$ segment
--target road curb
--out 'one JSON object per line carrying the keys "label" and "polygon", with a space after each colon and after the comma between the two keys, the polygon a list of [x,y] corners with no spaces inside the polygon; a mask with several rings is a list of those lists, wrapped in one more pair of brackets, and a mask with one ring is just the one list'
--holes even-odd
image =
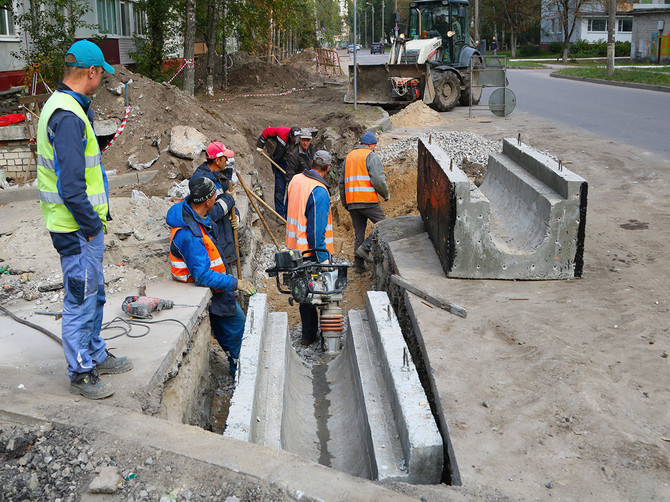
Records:
{"label": "road curb", "polygon": [[550,76],[556,78],[560,78],[581,81],[592,83],[615,86],[641,89],[660,92],[670,92],[670,87],[646,84],[626,82],[612,81],[601,79],[592,78],[567,75],[563,75],[555,73],[551,73]]}

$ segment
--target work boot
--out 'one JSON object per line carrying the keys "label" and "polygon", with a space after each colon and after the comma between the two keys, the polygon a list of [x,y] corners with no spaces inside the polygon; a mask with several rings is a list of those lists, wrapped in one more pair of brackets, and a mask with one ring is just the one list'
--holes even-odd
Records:
{"label": "work boot", "polygon": [[117,357],[107,350],[107,358],[101,363],[96,366],[96,369],[99,374],[117,374],[129,371],[133,368],[132,362],[125,357]]}
{"label": "work boot", "polygon": [[103,382],[98,376],[97,371],[93,370],[91,372],[78,374],[74,381],[71,382],[70,389],[70,393],[83,396],[86,398],[95,400],[107,398],[115,393],[111,385],[111,384]]}
{"label": "work boot", "polygon": [[354,270],[356,274],[361,274],[366,273],[368,269],[365,262],[361,257],[355,256],[354,261]]}
{"label": "work boot", "polygon": [[373,258],[369,250],[363,248],[363,246],[359,246],[356,250],[355,253],[356,257],[363,259],[365,262],[372,263],[374,262]]}

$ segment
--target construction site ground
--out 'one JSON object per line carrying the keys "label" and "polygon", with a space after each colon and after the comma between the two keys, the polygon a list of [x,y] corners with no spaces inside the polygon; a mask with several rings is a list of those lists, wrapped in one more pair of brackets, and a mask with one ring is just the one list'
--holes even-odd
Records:
{"label": "construction site ground", "polygon": [[[670,386],[668,354],[670,350],[669,259],[670,161],[585,131],[570,129],[544,118],[514,112],[507,120],[480,111],[471,119],[465,106],[437,115],[417,108],[416,114],[394,122],[392,129],[378,132],[380,149],[411,137],[449,131],[468,132],[493,141],[520,134],[523,141],[560,159],[568,168],[585,178],[589,186],[583,278],[565,281],[502,281],[446,279],[419,247],[407,256],[416,263],[412,279],[468,310],[466,320],[424,305],[418,308],[419,323],[425,326],[424,340],[458,464],[462,486],[385,484],[398,495],[424,500],[666,500],[670,498]],[[366,128],[384,115],[374,107],[344,105],[344,78],[315,76],[304,61],[296,61],[287,73],[296,83],[275,79],[266,66],[251,62],[244,80],[241,75],[234,93],[192,100],[170,86],[152,83],[133,75],[135,90],[129,85],[133,110],[125,132],[102,158],[106,169],[128,170],[126,159],[133,154],[159,158],[150,169],[158,172],[151,181],[115,189],[105,264],[108,289],[117,294],[136,294],[140,285],[168,278],[167,231],[161,220],[172,201],[166,199],[167,188],[185,178],[203,159],[178,159],[165,151],[172,125],[189,125],[236,151],[237,169],[254,180],[254,187],[272,205],[273,182],[269,164],[254,150],[257,137],[266,126],[297,126],[319,129],[314,144],[329,149],[340,162]],[[73,396],[71,409],[61,399],[39,403],[72,428],[58,433],[64,458],[77,435],[102,457],[122,465],[142,464],[144,477],[155,491],[122,491],[113,496],[92,496],[84,486],[72,492],[73,500],[158,500],[157,495],[185,486],[176,499],[213,500],[235,494],[240,500],[289,500],[296,494],[255,488],[259,480],[236,474],[214,462],[193,460],[185,450],[173,449],[161,457],[160,472],[144,460],[156,454],[138,430],[131,434],[133,413],[115,413],[116,402],[82,403]],[[0,205],[0,267],[7,265],[17,274],[0,276],[2,306],[24,314],[32,310],[59,310],[59,290],[36,293],[36,284],[57,284],[59,277],[58,257],[43,226],[35,200]],[[382,205],[388,217],[416,215],[416,155],[408,152],[384,163],[392,197]],[[26,423],[36,411],[30,395],[44,376],[27,372],[22,389],[0,380],[4,402],[26,403],[23,417],[14,404],[2,414],[2,441],[17,423]],[[267,292],[272,310],[288,310],[291,327],[299,322],[297,306],[291,307],[261,271],[273,247],[257,221],[251,234],[262,237],[265,256],[253,270],[259,291]],[[349,217],[333,192],[336,256],[353,261],[353,231]],[[372,286],[371,274],[355,275],[352,270],[344,308],[363,308],[365,292]],[[96,416],[121,423],[100,427],[110,433],[95,434],[75,416],[83,406],[110,410]],[[97,110],[119,119],[124,115],[121,96],[101,90]],[[211,446],[250,450],[251,458],[269,457],[279,465],[283,458],[251,445],[232,445],[220,438]],[[0,485],[15,475],[11,458],[0,450]],[[47,376],[67,390],[64,359],[54,359],[54,372]],[[302,471],[297,463],[280,474],[319,478],[319,470]],[[266,210],[265,216],[280,242],[284,229]],[[207,450],[207,438],[188,431],[188,440]],[[303,89],[281,96],[241,97],[245,93],[279,94],[292,88]],[[56,323],[31,314],[29,319],[58,331]],[[161,199],[127,199],[133,189]],[[218,493],[207,488],[212,477],[220,477]],[[473,176],[483,170],[482,165],[466,161]],[[3,331],[19,329],[5,317]],[[38,351],[51,342],[44,337],[42,344],[25,349]],[[0,352],[2,371],[13,371],[3,360],[7,354]],[[274,487],[283,487],[281,480],[269,475]],[[352,480],[342,474],[343,486]]]}

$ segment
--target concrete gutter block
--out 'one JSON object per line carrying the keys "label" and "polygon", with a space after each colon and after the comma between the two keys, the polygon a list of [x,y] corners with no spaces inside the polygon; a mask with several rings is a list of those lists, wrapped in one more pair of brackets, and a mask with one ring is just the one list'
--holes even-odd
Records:
{"label": "concrete gutter block", "polygon": [[444,464],[442,439],[432,416],[428,400],[419,380],[415,365],[412,361],[396,317],[386,293],[369,291],[366,299],[367,309],[371,330],[377,344],[384,374],[384,378],[396,421],[405,456],[409,482],[427,484],[440,482]]}
{"label": "concrete gutter block", "polygon": [[289,341],[288,317],[286,312],[276,312],[268,314],[266,333],[263,339],[263,345],[259,352],[259,359],[257,365],[258,374],[256,381],[253,410],[255,410],[251,422],[251,436],[253,442],[281,450],[281,439],[284,395],[287,369],[288,351],[292,350]]}
{"label": "concrete gutter block", "polygon": [[460,169],[451,166],[450,158],[438,147],[419,141],[418,171],[418,202],[421,215],[447,277],[468,278],[542,280],[580,277],[582,273],[588,185],[584,179],[564,168],[559,170],[557,161],[515,140],[505,139],[503,154],[491,154],[484,182],[478,189]]}
{"label": "concrete gutter block", "polygon": [[238,366],[238,381],[230,405],[226,428],[223,436],[251,443],[252,420],[256,420],[255,411],[255,392],[258,375],[258,367],[268,314],[267,299],[267,294],[258,293],[250,297]]}

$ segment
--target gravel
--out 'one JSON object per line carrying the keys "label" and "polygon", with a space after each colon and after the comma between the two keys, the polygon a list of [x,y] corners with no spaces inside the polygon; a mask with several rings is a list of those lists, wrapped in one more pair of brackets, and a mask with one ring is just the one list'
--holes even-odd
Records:
{"label": "gravel", "polygon": [[414,155],[418,155],[418,139],[420,138],[426,141],[431,140],[433,144],[437,143],[453,160],[456,166],[460,166],[463,160],[484,165],[488,164],[488,157],[492,152],[502,152],[502,141],[490,141],[474,133],[450,131],[437,131],[430,134],[415,136],[378,148],[377,152],[381,158],[382,162],[388,162],[405,157],[410,150]]}

